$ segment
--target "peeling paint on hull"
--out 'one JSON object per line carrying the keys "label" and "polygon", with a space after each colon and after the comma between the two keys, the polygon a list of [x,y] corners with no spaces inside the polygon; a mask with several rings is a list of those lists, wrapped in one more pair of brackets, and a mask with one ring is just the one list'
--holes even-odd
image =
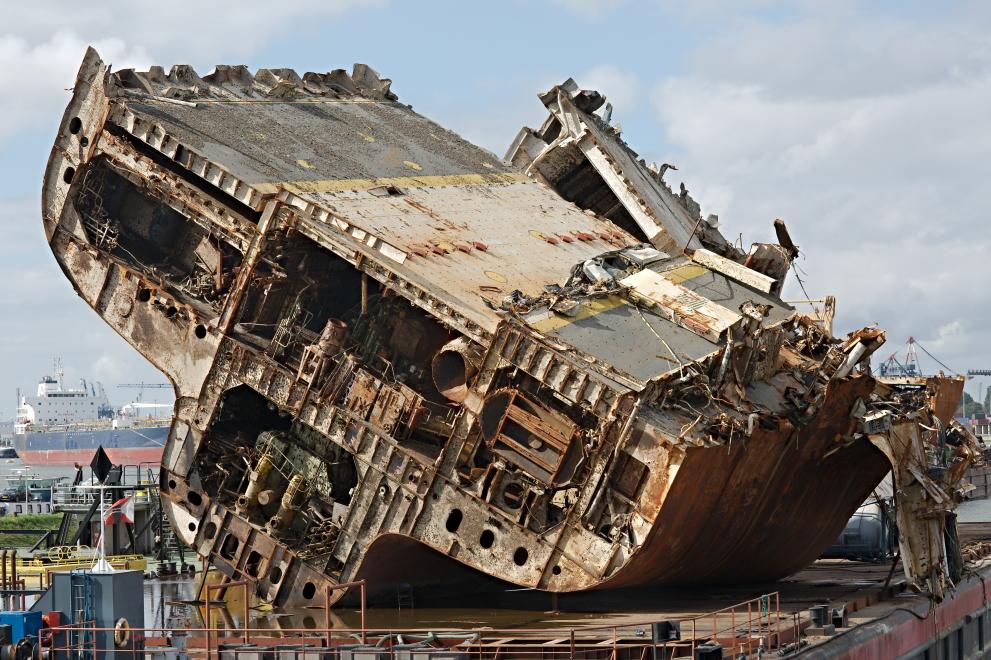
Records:
{"label": "peeling paint on hull", "polygon": [[[869,356],[884,343],[884,332],[871,327],[834,339],[830,319],[802,315],[778,297],[797,250],[779,220],[779,244],[754,244],[748,253],[726,241],[685,190],[676,195],[599,114],[605,98],[567,82],[540,97],[551,114],[539,130],[523,129],[504,163],[399,103],[386,80],[366,66],[320,73],[222,66],[203,78],[189,67],[112,72],[92,49],[86,54],[46,170],[42,204],[46,235],[61,268],[78,293],[108,324],[163,372],[176,388],[176,414],[162,458],[162,498],[176,532],[203,557],[278,606],[314,605],[335,585],[366,577],[385,593],[408,571],[457,579],[456,565],[526,588],[557,592],[636,586],[773,579],[798,569],[831,544],[853,512],[890,468],[909,507],[898,517],[909,579],[938,595],[946,582],[940,538],[971,451],[971,439],[951,426],[932,433],[934,381],[911,390],[885,385],[869,375]],[[935,465],[925,449],[950,443],[950,466]]]}

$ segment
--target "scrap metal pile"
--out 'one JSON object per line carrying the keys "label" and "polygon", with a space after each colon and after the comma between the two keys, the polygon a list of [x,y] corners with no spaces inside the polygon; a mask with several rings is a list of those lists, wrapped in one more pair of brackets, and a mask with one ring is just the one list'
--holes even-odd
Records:
{"label": "scrap metal pile", "polygon": [[44,177],[43,220],[50,247],[80,296],[175,384],[178,401],[161,471],[164,506],[182,540],[231,576],[249,580],[259,596],[281,605],[319,604],[330,586],[366,577],[373,593],[395,594],[396,583],[442,586],[480,572],[518,585],[557,592],[632,586],[774,579],[805,566],[834,541],[851,514],[894,465],[902,554],[912,583],[939,596],[947,582],[943,527],[955,505],[972,438],[933,414],[930,400],[897,393],[869,375],[869,357],[885,340],[874,327],[834,339],[829,316],[803,315],[780,299],[781,288],[798,250],[779,221],[777,244],[731,245],[685,190],[677,194],[619,138],[603,96],[566,82],[540,97],[550,114],[539,130],[523,129],[504,162],[400,104],[386,80],[364,65],[323,74],[222,65],[203,78],[187,66],[112,72],[91,49],[85,56]]}

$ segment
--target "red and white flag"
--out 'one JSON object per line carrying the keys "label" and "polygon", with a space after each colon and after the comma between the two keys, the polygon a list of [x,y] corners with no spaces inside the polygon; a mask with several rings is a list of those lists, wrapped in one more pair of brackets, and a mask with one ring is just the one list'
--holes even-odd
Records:
{"label": "red and white flag", "polygon": [[134,525],[135,509],[133,496],[127,496],[113,503],[107,512],[104,523],[111,524],[115,523],[115,514],[122,521]]}

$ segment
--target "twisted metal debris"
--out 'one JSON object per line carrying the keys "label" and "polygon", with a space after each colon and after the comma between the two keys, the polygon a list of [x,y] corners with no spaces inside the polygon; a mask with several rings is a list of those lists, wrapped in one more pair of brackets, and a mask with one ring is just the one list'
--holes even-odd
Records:
{"label": "twisted metal debris", "polygon": [[178,402],[163,462],[161,492],[173,527],[188,545],[232,577],[249,580],[256,595],[280,605],[310,604],[332,585],[365,578],[379,595],[393,594],[396,583],[440,588],[484,575],[553,593],[628,586],[773,579],[815,560],[889,469],[894,471],[902,554],[909,579],[938,597],[948,583],[942,528],[959,495],[972,440],[918,390],[943,398],[943,378],[901,391],[871,377],[868,358],[885,340],[875,327],[835,339],[830,316],[808,316],[781,301],[780,292],[798,250],[780,222],[777,244],[731,245],[685,190],[675,194],[664,181],[665,169],[644,164],[609,123],[606,99],[567,82],[540,97],[550,113],[539,130],[523,129],[503,162],[400,104],[387,81],[366,66],[324,74],[225,66],[202,78],[189,67],[111,72],[92,49],[85,56],[48,164],[43,191],[43,225],[52,250],[80,297],[174,383]]}

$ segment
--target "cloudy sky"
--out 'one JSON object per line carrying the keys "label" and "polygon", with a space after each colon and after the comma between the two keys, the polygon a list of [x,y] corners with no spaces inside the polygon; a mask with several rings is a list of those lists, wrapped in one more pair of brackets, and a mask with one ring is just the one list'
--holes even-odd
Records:
{"label": "cloudy sky", "polygon": [[[39,185],[55,129],[86,44],[93,44],[116,68],[189,63],[205,75],[215,63],[325,71],[364,61],[395,81],[393,89],[414,108],[501,156],[521,125],[538,123],[544,115],[535,94],[569,76],[610,96],[627,141],[647,159],[678,165],[668,180],[683,180],[708,213],[718,213],[725,235],[745,241],[773,240],[772,219],[784,218],[804,253],[799,264],[810,296],[837,295],[839,331],[877,322],[889,332],[882,354],[901,353],[910,334],[952,369],[991,368],[991,244],[986,217],[991,205],[984,188],[991,171],[991,10],[985,2],[781,1],[545,0],[475,3],[423,0],[227,0],[212,2],[177,0],[145,12],[137,2],[38,1],[7,5],[0,35],[0,298],[5,341],[0,346],[0,418],[13,414],[16,387],[30,389],[60,355],[68,377],[102,380],[118,405],[135,393],[110,387],[121,382],[162,381],[160,376],[73,294],[44,242],[39,215]],[[939,368],[923,354],[923,369]],[[786,297],[801,295],[793,281]],[[980,378],[967,386],[977,396]]]}

